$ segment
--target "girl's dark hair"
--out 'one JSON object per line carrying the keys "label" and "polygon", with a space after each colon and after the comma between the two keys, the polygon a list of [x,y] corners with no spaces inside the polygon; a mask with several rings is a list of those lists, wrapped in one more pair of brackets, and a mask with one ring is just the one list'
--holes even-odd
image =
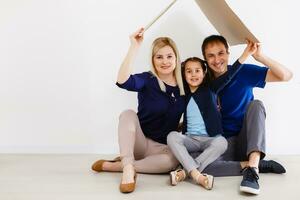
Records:
{"label": "girl's dark hair", "polygon": [[182,76],[185,92],[189,92],[189,87],[187,81],[186,83],[185,70],[186,64],[189,62],[196,62],[200,63],[201,66],[204,74],[205,75],[203,80],[201,84],[205,86],[209,84],[209,83],[212,79],[212,75],[208,68],[207,62],[197,57],[189,57],[191,58],[187,58],[184,62],[181,63],[181,68]]}

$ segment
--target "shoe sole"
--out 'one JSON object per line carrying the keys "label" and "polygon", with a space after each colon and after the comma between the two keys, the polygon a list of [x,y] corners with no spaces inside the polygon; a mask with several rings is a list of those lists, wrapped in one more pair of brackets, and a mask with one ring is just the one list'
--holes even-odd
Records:
{"label": "shoe sole", "polygon": [[214,176],[212,179],[212,184],[210,189],[208,190],[212,190],[214,185]]}
{"label": "shoe sole", "polygon": [[175,176],[174,172],[170,172],[170,183],[172,186],[176,186],[177,184],[176,179],[175,181]]}
{"label": "shoe sole", "polygon": [[260,191],[259,189],[256,189],[244,186],[240,186],[240,191],[243,192],[247,193],[254,194],[258,195]]}

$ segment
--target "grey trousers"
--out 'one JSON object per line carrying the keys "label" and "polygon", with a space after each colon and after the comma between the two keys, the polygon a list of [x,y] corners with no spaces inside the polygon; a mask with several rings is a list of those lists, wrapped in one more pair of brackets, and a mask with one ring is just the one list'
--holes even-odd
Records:
{"label": "grey trousers", "polygon": [[[227,143],[226,139],[222,136],[212,137],[204,136],[200,136],[184,135],[178,132],[174,131],[168,134],[167,141],[168,145],[171,150],[175,156],[189,174],[192,170],[197,169],[201,172],[211,163],[217,159],[221,155],[226,151],[227,147]],[[193,158],[190,153],[195,152],[200,152],[202,153],[195,158]]]}
{"label": "grey trousers", "polygon": [[[237,176],[241,175],[241,168],[240,161],[247,161],[250,153],[254,151],[258,151],[261,152],[261,159],[265,158],[265,124],[266,114],[264,106],[262,102],[258,100],[253,100],[248,106],[243,122],[242,128],[240,132],[237,136],[231,137],[227,139],[228,147],[225,153],[215,161],[213,162],[204,169],[204,172],[210,174],[214,176]],[[197,153],[192,156],[196,157]]]}

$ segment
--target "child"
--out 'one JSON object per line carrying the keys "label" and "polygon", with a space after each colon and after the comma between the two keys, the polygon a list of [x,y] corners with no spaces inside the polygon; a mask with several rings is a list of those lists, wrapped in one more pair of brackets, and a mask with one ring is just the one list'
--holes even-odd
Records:
{"label": "child", "polygon": [[[187,96],[186,101],[186,110],[184,114],[183,129],[183,134],[173,131],[168,135],[167,142],[170,148],[175,156],[195,182],[200,185],[209,190],[213,188],[214,177],[210,175],[201,173],[206,167],[226,151],[227,147],[227,140],[221,135],[223,134],[221,118],[217,105],[217,95],[231,80],[238,72],[241,68],[243,63],[248,57],[254,53],[254,48],[252,44],[249,43],[241,56],[226,73],[209,83],[208,81],[208,77],[205,77],[207,70],[206,62],[196,57],[188,58],[182,65],[182,73],[185,83]],[[184,180],[186,176],[185,171],[181,169],[170,172],[171,185],[177,185],[177,183]],[[195,159],[189,154],[197,152],[202,152]],[[222,65],[222,59],[218,62]]]}

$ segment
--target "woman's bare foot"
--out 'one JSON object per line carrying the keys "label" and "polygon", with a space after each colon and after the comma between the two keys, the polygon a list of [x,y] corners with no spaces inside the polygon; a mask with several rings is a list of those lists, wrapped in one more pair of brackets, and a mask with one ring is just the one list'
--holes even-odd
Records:
{"label": "woman's bare foot", "polygon": [[123,167],[122,181],[121,183],[123,184],[132,183],[134,182],[135,170],[132,164],[128,164]]}
{"label": "woman's bare foot", "polygon": [[108,162],[104,162],[102,168],[103,166],[103,171],[119,172],[122,172],[122,166],[121,161],[113,162],[106,161]]}

